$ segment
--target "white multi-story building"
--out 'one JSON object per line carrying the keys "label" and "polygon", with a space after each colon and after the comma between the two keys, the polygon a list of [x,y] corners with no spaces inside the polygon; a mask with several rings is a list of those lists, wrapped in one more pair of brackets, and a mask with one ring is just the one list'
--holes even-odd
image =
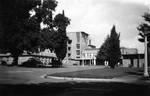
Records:
{"label": "white multi-story building", "polygon": [[[64,61],[69,62],[69,64],[72,63],[78,64],[79,66],[80,62],[79,62],[82,56],[82,52],[86,49],[87,49],[89,44],[90,44],[90,41],[89,34],[86,33],[82,31],[78,31],[80,32],[68,32],[67,35],[71,41],[72,42],[68,42],[67,51],[66,57]],[[70,62],[71,61],[73,62]]]}
{"label": "white multi-story building", "polygon": [[[64,64],[72,65],[76,64],[74,65],[96,65],[96,56],[99,50],[99,49],[92,45],[91,46],[91,41],[89,37],[89,34],[88,34],[84,32],[80,31],[81,32],[68,32],[67,35],[71,41],[72,42],[68,42],[67,47],[67,51],[66,58],[64,60]],[[122,57],[121,55],[121,62],[120,62],[124,67],[128,67],[129,65],[138,66],[142,66],[143,62],[143,59],[140,59],[144,57],[143,56],[142,54],[138,54],[138,50],[135,48],[129,48],[121,47],[120,49]]]}
{"label": "white multi-story building", "polygon": [[83,50],[84,50],[88,47],[89,43],[89,36],[88,38],[89,34],[86,33],[81,31],[82,32],[71,32],[67,33],[67,35],[72,42],[70,43],[68,43],[68,54],[67,54],[69,58],[77,60],[81,58],[81,54]]}
{"label": "white multi-story building", "polygon": [[64,63],[67,63],[71,65],[73,64],[80,65],[96,65],[96,56],[98,51],[99,50],[94,47],[96,46],[91,45],[91,38],[90,40],[89,34],[88,34],[84,32],[80,31],[81,32],[68,32],[67,35],[72,42],[68,42],[66,58],[65,59],[66,62]]}
{"label": "white multi-story building", "polygon": [[87,65],[94,65],[95,67],[96,63],[96,56],[98,52],[99,49],[95,47],[91,46],[93,45],[88,45],[90,46],[82,52],[82,56],[80,60],[80,65],[84,65],[82,66]]}

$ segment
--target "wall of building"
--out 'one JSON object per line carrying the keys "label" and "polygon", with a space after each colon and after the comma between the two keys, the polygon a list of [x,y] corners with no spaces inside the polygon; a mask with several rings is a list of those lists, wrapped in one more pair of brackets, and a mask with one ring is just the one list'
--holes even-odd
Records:
{"label": "wall of building", "polygon": [[[121,47],[120,51],[121,49],[122,58],[121,56],[122,60],[122,66],[124,67],[128,67],[132,66],[132,67],[139,67],[140,66],[142,62],[140,64],[139,60],[140,61],[144,58],[141,58],[137,57],[140,56],[138,54],[138,50],[135,48],[129,48]],[[133,64],[133,66],[131,65]],[[124,56],[125,56],[125,57],[124,58]],[[126,57],[127,57],[127,58],[126,59]]]}
{"label": "wall of building", "polygon": [[69,52],[71,54],[70,58],[75,59],[76,59],[76,49],[77,39],[76,32],[69,32],[71,33],[67,33],[67,37],[68,36],[70,40],[72,40],[71,44],[68,44],[68,46],[66,46],[71,48],[70,52],[67,51],[67,59],[69,57],[68,54]]}
{"label": "wall of building", "polygon": [[89,59],[96,58],[96,57],[98,50],[99,49],[86,49],[88,50],[84,50],[82,53],[82,58],[87,59]]}
{"label": "wall of building", "polygon": [[[18,61],[19,66],[20,65],[24,62],[28,60],[30,58],[38,58],[43,64],[47,64],[52,63],[52,58],[57,58],[55,53],[52,52],[48,49],[45,50],[39,53],[34,53],[31,55],[26,54],[26,52],[21,56],[19,56]],[[9,65],[11,65],[13,61],[13,56],[12,58],[11,54],[0,54],[0,65],[2,61],[4,61]]]}
{"label": "wall of building", "polygon": [[[30,58],[38,58],[43,64],[44,65],[50,65],[48,64],[52,63],[52,58],[55,58],[53,57],[46,56],[36,55],[21,55],[23,56],[19,56],[18,61],[18,65],[20,65],[24,62],[28,60]],[[6,65],[11,65],[13,61],[13,57],[12,56],[8,56],[4,55],[5,56],[0,56],[0,65],[2,61],[4,61],[8,64]]]}
{"label": "wall of building", "polygon": [[124,67],[129,67],[129,66],[131,63],[130,59],[124,59],[122,60],[123,66]]}
{"label": "wall of building", "polygon": [[129,48],[121,47],[120,51],[121,49],[121,54],[138,54],[138,50],[135,48]]}
{"label": "wall of building", "polygon": [[[144,65],[144,59],[140,58],[142,59],[133,59],[133,66],[131,67],[143,67]],[[122,66],[125,67],[130,67],[131,63],[131,60],[129,59],[123,59],[122,62],[123,63]]]}
{"label": "wall of building", "polygon": [[[98,51],[99,50],[95,48],[91,48],[89,49],[85,49],[82,53],[81,62],[80,60],[81,64],[81,65],[96,65],[96,56]],[[86,64],[86,63],[87,63],[88,64]]]}
{"label": "wall of building", "polygon": [[66,36],[68,36],[70,40],[72,40],[71,44],[68,44],[68,47],[71,47],[71,52],[69,52],[69,49],[68,52],[69,53],[71,53],[71,57],[70,55],[71,59],[80,59],[81,58],[81,54],[83,50],[85,50],[88,46],[89,40],[88,36],[89,36],[87,33],[83,32],[70,32],[66,34],[68,35]]}
{"label": "wall of building", "polygon": [[88,48],[89,42],[89,38],[88,37],[89,35],[83,32],[81,32],[81,42],[80,43],[81,47],[80,50],[81,50],[80,54],[81,52],[80,57],[82,56],[82,52],[86,49]]}
{"label": "wall of building", "polygon": [[88,46],[89,42],[89,35],[87,33],[80,31],[82,32],[68,32],[67,35],[68,36],[70,40],[72,40],[71,44],[68,43],[67,46],[67,53],[65,58],[63,62],[68,63],[73,62],[70,64],[73,64],[78,63],[79,65],[79,60],[81,59],[82,53]]}

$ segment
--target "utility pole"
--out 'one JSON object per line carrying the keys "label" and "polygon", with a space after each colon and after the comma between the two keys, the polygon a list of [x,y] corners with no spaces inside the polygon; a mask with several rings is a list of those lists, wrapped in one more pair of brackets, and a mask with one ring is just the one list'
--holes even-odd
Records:
{"label": "utility pole", "polygon": [[[147,47],[147,43],[148,45],[147,39],[147,35],[150,34],[150,30],[147,28],[143,28],[145,29],[144,32],[145,30],[144,35],[144,40],[145,38],[144,42],[145,40],[144,44],[145,50],[144,56],[146,57],[144,57],[145,59],[144,72],[144,77],[149,77],[148,68],[148,56],[147,52],[148,54]],[[148,6],[148,10],[150,10],[150,4],[149,0],[146,0],[146,4],[145,2],[146,6]]]}
{"label": "utility pole", "polygon": [[[149,77],[148,70],[148,56],[147,51],[148,53],[147,48],[147,34],[145,34],[145,40],[144,44],[145,48],[145,54],[144,52],[145,59],[144,72],[144,77]],[[147,31],[147,33],[148,33],[148,32]]]}

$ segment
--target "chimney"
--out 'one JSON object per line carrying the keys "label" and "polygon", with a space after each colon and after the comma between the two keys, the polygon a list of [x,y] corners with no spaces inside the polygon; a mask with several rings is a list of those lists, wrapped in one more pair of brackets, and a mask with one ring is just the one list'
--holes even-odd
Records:
{"label": "chimney", "polygon": [[62,11],[62,15],[65,16],[65,13],[63,9]]}
{"label": "chimney", "polygon": [[89,40],[89,45],[91,45],[91,40]]}

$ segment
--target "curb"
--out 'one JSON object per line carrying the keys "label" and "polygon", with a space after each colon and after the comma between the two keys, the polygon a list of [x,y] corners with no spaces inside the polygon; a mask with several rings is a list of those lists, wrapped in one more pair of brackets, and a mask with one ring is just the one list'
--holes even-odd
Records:
{"label": "curb", "polygon": [[63,77],[53,76],[43,75],[44,78],[49,78],[62,80],[75,81],[81,81],[85,82],[83,81],[96,82],[118,82],[129,83],[133,81],[130,81],[123,79],[111,78],[113,79],[106,79],[92,78],[79,78],[67,77]]}

